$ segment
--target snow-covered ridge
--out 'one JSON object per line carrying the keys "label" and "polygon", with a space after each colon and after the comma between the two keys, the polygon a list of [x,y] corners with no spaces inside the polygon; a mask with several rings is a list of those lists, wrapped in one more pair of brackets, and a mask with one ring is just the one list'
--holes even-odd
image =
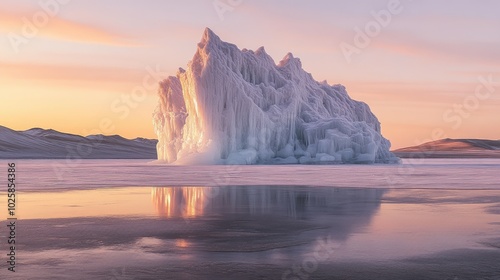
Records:
{"label": "snow-covered ridge", "polygon": [[180,69],[175,77],[171,76],[161,82],[159,90],[159,103],[153,115],[155,129],[159,141],[157,147],[158,159],[171,163],[208,163],[243,164],[270,163],[354,163],[397,162],[398,158],[389,151],[390,142],[381,135],[380,123],[367,104],[351,99],[342,85],[329,85],[325,82],[316,82],[309,73],[304,71],[300,60],[289,53],[277,65],[262,47],[255,51],[238,49],[235,45],[224,42],[207,27],[196,52],[186,69]]}
{"label": "snow-covered ridge", "polygon": [[0,125],[0,159],[64,159],[68,158],[75,159],[152,159],[156,158],[155,148],[158,141],[155,140],[140,138],[129,140],[117,135],[112,136],[96,135],[90,135],[86,137],[60,132],[50,129],[35,128],[24,131],[15,131]]}
{"label": "snow-covered ridge", "polygon": [[480,158],[500,158],[500,140],[474,139],[453,139],[448,138],[444,139],[428,142],[415,146],[398,149],[392,152],[403,158]]}

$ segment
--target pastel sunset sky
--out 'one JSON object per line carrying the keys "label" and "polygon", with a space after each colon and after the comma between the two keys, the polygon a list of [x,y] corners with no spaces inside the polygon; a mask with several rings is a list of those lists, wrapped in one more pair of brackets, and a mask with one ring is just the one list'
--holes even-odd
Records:
{"label": "pastel sunset sky", "polygon": [[152,113],[157,102],[156,87],[159,80],[175,73],[179,67],[185,67],[194,54],[205,27],[209,27],[225,41],[231,42],[242,48],[255,49],[263,45],[277,63],[289,52],[300,58],[305,69],[319,81],[326,80],[331,84],[344,84],[353,99],[367,102],[382,124],[382,132],[396,148],[414,145],[434,138],[479,138],[500,139],[500,1],[491,0],[423,1],[399,0],[344,1],[322,0],[315,1],[265,0],[197,0],[174,1],[154,0],[2,0],[0,4],[0,124],[16,130],[40,127],[84,135],[97,133],[118,134],[128,138],[142,137],[155,138],[152,123]]}

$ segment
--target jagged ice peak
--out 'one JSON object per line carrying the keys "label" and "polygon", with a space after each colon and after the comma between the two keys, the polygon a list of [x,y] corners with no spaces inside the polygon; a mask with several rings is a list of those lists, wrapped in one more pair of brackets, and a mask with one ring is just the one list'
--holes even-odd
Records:
{"label": "jagged ice peak", "polygon": [[180,68],[175,77],[171,76],[160,82],[158,105],[153,115],[153,122],[159,142],[157,146],[158,160],[178,164],[203,164],[334,163],[388,163],[399,161],[389,150],[390,142],[381,135],[380,123],[367,104],[351,99],[342,85],[329,85],[325,82],[316,82],[311,75],[303,70],[300,60],[289,53],[277,64],[261,47],[254,52],[223,41],[207,27],[198,45],[198,49],[185,70]]}

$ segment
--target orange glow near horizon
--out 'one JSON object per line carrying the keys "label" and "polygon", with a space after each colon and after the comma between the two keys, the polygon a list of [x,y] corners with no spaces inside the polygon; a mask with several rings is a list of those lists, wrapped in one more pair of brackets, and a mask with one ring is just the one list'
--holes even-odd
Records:
{"label": "orange glow near horizon", "polygon": [[[0,102],[0,125],[16,130],[25,130],[35,127],[58,130],[58,131],[86,136],[90,134],[102,134],[111,135],[118,134],[128,138],[144,137],[149,138],[156,138],[151,120],[144,120],[144,116],[150,116],[157,102],[155,93],[148,93],[145,98],[135,101],[132,96],[134,88],[141,85],[142,73],[133,73],[138,71],[131,71],[116,69],[104,69],[72,66],[68,67],[32,64],[6,64],[0,62],[0,81],[2,93],[8,92],[7,102]],[[110,129],[103,130],[100,125],[103,120],[111,120],[112,124]],[[20,112],[26,112],[26,116],[20,116]]]}

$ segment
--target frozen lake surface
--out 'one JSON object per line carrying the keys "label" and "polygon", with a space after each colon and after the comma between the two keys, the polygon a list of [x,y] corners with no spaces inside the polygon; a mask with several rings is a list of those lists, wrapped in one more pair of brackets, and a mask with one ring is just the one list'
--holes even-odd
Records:
{"label": "frozen lake surface", "polygon": [[500,160],[447,160],[406,161],[403,165],[239,166],[165,166],[142,161],[102,160],[86,160],[70,167],[62,161],[47,160],[17,161],[18,221],[18,272],[11,274],[3,267],[0,278],[19,279],[380,279],[500,279]]}
{"label": "frozen lake surface", "polygon": [[[91,189],[105,187],[143,186],[184,186],[188,185],[203,186],[252,185],[299,185],[359,188],[400,188],[404,189],[415,188],[438,189],[498,189],[499,183],[500,159],[405,159],[401,165],[268,165],[224,165],[184,166],[157,164],[143,160],[84,160],[76,161],[56,160],[16,160],[19,189],[25,191]],[[6,167],[0,170],[0,177],[5,178]],[[0,161],[5,167],[8,161]]]}

